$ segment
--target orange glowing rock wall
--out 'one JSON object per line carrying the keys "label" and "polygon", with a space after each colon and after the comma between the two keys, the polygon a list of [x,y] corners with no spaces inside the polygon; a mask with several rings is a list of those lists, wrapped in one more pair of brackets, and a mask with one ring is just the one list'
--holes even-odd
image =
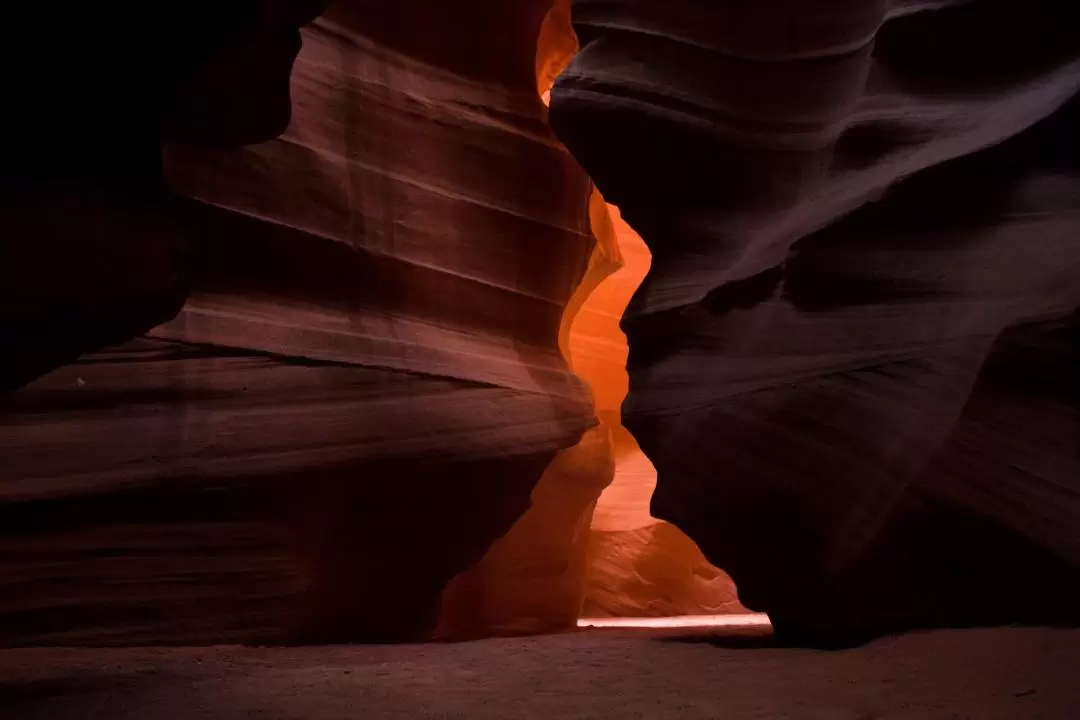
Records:
{"label": "orange glowing rock wall", "polygon": [[[590,385],[599,422],[576,447],[560,452],[532,494],[532,507],[506,536],[498,541],[479,564],[457,577],[444,594],[440,634],[446,637],[477,636],[492,632],[517,633],[572,628],[579,616],[629,616],[740,612],[732,583],[724,573],[711,566],[680,530],[651,518],[648,504],[657,479],[654,469],[620,421],[620,406],[628,391],[627,344],[618,322],[648,270],[650,258],[646,245],[599,193],[593,190],[589,215],[596,242],[585,276],[567,305],[560,330],[560,347],[574,373]],[[570,22],[569,0],[559,0],[544,20],[537,48],[537,90],[545,101],[555,79],[577,53],[577,41]]]}
{"label": "orange glowing rock wall", "polygon": [[[614,476],[595,504],[589,535],[583,616],[655,616],[746,611],[737,601],[734,584],[724,572],[710,565],[693,542],[675,527],[653,518],[648,508],[656,482],[656,470],[621,422],[621,406],[630,386],[626,368],[628,345],[619,323],[633,295],[648,273],[651,256],[643,240],[623,219],[617,207],[607,204],[597,190],[593,192],[590,215],[597,244],[589,272],[578,291],[567,310],[565,350],[573,370],[590,384],[601,431],[610,439],[614,454]],[[571,22],[570,0],[560,0],[547,18],[538,65],[538,87],[547,102],[553,82],[579,50]]]}
{"label": "orange glowing rock wall", "polygon": [[734,584],[725,573],[709,564],[695,544],[673,525],[654,519],[648,510],[656,482],[656,470],[621,422],[620,407],[628,392],[627,341],[618,324],[634,292],[643,282],[650,266],[650,251],[637,233],[625,223],[617,207],[607,206],[623,264],[591,293],[570,330],[571,367],[591,385],[600,422],[611,430],[615,452],[615,473],[613,481],[602,493],[594,511],[589,541],[587,587],[582,616],[659,616],[745,612],[737,599]]}
{"label": "orange glowing rock wall", "polygon": [[[447,638],[476,637],[491,634],[512,634],[564,630],[575,626],[584,600],[592,511],[598,496],[614,476],[614,451],[610,426],[602,421],[586,432],[578,444],[559,453],[548,467],[531,495],[531,507],[509,532],[496,543],[478,564],[458,575],[443,592],[441,620],[436,636]],[[590,225],[596,240],[584,276],[569,300],[560,322],[558,347],[577,377],[586,377],[572,352],[574,331],[597,286],[619,267],[618,247],[604,203],[593,190],[588,209]],[[543,22],[536,45],[536,90],[541,96],[576,53],[576,39],[570,25],[568,0],[558,0]]]}

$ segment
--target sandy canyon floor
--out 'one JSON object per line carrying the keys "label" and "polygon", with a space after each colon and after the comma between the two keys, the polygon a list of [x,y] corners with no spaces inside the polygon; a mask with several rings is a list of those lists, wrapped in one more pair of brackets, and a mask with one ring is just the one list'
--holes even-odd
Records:
{"label": "sandy canyon floor", "polygon": [[858,649],[826,652],[775,647],[769,639],[749,631],[725,631],[723,635],[664,631],[590,630],[556,636],[431,645],[330,647],[88,650],[0,650],[0,716],[5,720],[192,720],[246,718],[293,720],[357,720],[364,718],[772,718],[877,720],[886,718],[1080,719],[1080,630],[1006,629],[932,632],[883,639]]}

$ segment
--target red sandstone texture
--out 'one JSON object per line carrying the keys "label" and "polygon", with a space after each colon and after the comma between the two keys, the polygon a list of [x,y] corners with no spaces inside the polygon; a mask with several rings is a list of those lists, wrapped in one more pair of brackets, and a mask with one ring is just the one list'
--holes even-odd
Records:
{"label": "red sandstone texture", "polygon": [[[458,576],[445,591],[438,636],[448,638],[563,630],[574,627],[579,616],[705,614],[740,611],[730,578],[708,564],[694,544],[678,530],[649,516],[649,498],[655,484],[655,472],[621,422],[619,408],[627,392],[626,340],[617,324],[628,302],[647,272],[649,257],[644,244],[595,190],[590,199],[590,224],[597,241],[584,276],[567,305],[560,327],[560,349],[574,373],[589,385],[598,422],[577,445],[556,455],[533,491],[529,510],[486,554],[481,561]],[[537,89],[543,98],[555,77],[571,60],[578,47],[570,22],[568,0],[560,0],[550,11],[542,27],[537,49]]]}
{"label": "red sandstone texture", "polygon": [[174,209],[190,250],[190,289],[182,312],[137,340],[96,350],[0,400],[0,644],[111,644],[428,638],[437,623],[440,594],[451,577],[473,564],[529,508],[530,494],[558,451],[572,447],[595,422],[587,390],[559,353],[559,332],[565,308],[584,275],[594,243],[588,220],[590,183],[549,129],[536,86],[536,42],[549,2],[498,0],[452,10],[443,2],[340,2],[304,33],[304,46],[292,76],[292,125],[279,140],[242,149],[168,147],[165,176],[183,200]]}
{"label": "red sandstone texture", "polygon": [[[570,629],[583,611],[657,614],[712,611],[731,600],[733,588],[677,530],[655,533],[646,509],[654,475],[618,419],[626,389],[625,342],[617,322],[649,261],[640,242],[624,255],[621,241],[631,237],[547,127],[541,96],[577,50],[566,1],[475,2],[468,10],[420,0],[394,9],[352,0],[336,3],[305,35],[297,62],[293,33],[318,10],[313,3],[270,3],[265,11],[291,30],[280,38],[249,18],[232,17],[205,60],[176,75],[158,103],[146,110],[134,100],[104,108],[74,150],[120,133],[129,143],[91,157],[63,183],[28,161],[8,210],[32,255],[16,257],[23,305],[34,309],[5,327],[11,387],[65,364],[3,400],[0,511],[5,521],[0,643],[123,644],[446,638]],[[600,526],[590,527],[597,498],[614,477],[616,495],[631,486],[632,505],[602,500]],[[78,46],[92,69],[122,56],[120,37],[104,49]],[[278,134],[292,117],[281,139],[241,149],[232,147]],[[57,277],[46,271],[55,256],[71,259]],[[102,195],[100,173],[110,173],[118,187]],[[140,183],[156,190],[153,202],[139,202]],[[139,33],[138,16],[114,17]]]}
{"label": "red sandstone texture", "polygon": [[[149,17],[135,7],[101,17],[83,3],[15,4],[3,63],[15,69],[1,133],[10,146],[1,185],[0,360],[0,404],[0,644],[105,644],[392,640],[565,629],[588,614],[738,611],[730,571],[747,606],[769,612],[782,638],[834,644],[919,626],[1076,621],[1080,600],[1078,225],[1080,47],[1063,0],[719,3],[696,0],[480,0],[463,7],[436,0],[341,0],[296,42],[320,2],[272,0],[226,9],[192,1],[156,7],[186,41],[177,46],[146,30]],[[540,95],[575,53],[571,13],[583,48],[553,91],[552,134]],[[648,256],[603,202],[614,202],[651,249],[651,269],[630,302]],[[616,322],[628,300],[629,378]]]}

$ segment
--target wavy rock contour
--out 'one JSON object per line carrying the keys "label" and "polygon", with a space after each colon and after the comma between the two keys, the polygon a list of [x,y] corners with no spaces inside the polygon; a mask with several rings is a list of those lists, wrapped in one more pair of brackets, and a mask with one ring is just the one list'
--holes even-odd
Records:
{"label": "wavy rock contour", "polygon": [[527,510],[530,493],[556,453],[575,444],[594,422],[587,391],[569,370],[557,344],[564,309],[583,274],[594,243],[588,225],[588,180],[550,132],[535,87],[535,42],[549,2],[492,0],[461,9],[434,0],[392,4],[354,0],[338,3],[308,32],[293,77],[293,125],[280,140],[238,151],[169,148],[169,182],[190,199],[177,210],[194,245],[194,288],[182,313],[139,340],[91,354],[4,399],[0,421],[0,644],[128,644],[374,640],[425,638],[434,630],[442,587],[473,562]]}
{"label": "wavy rock contour", "polygon": [[1075,367],[1080,347],[1080,248],[1078,154],[1080,47],[1063,2],[827,2],[712,3],[701,0],[575,0],[572,13],[583,49],[553,90],[552,121],[558,135],[651,248],[653,265],[622,323],[630,343],[627,425],[660,473],[652,513],[683,528],[713,563],[731,573],[747,606],[769,612],[779,632],[815,642],[841,642],[910,627],[1019,622],[1076,622],[1080,617],[1079,408]]}

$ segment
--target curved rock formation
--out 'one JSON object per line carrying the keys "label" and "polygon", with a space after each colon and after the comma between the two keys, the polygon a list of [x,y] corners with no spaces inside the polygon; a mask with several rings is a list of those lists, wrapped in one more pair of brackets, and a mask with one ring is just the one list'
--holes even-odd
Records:
{"label": "curved rock formation", "polygon": [[623,265],[592,291],[571,331],[570,342],[574,369],[591,384],[601,425],[611,428],[615,464],[613,480],[597,500],[589,532],[587,581],[582,612],[583,617],[628,617],[720,614],[745,611],[737,602],[735,588],[727,574],[710,565],[695,544],[676,528],[650,515],[650,500],[656,485],[656,470],[621,422],[620,407],[628,391],[626,338],[618,324],[633,295],[646,276],[651,261],[643,240],[624,222],[617,207],[606,206]]}
{"label": "curved rock formation", "polygon": [[460,8],[435,0],[398,3],[353,0],[337,4],[308,32],[293,77],[294,124],[280,140],[238,151],[170,147],[166,165],[171,184],[191,200],[177,209],[194,249],[194,287],[184,311],[140,340],[92,353],[0,401],[0,644],[114,644],[423,638],[433,630],[442,586],[481,555],[528,507],[530,493],[558,451],[573,446],[594,423],[588,394],[559,353],[560,322],[594,247],[588,224],[588,180],[550,132],[536,90],[535,47],[549,0],[491,0]]}
{"label": "curved rock formation", "polygon": [[812,642],[841,642],[920,625],[1080,621],[1080,485],[1080,409],[1076,385],[1080,260],[1080,168],[1077,144],[1080,43],[1062,2],[936,2],[714,3],[703,0],[575,0],[572,12],[583,50],[554,88],[551,115],[555,131],[653,251],[653,267],[622,322],[630,343],[630,392],[624,420],[660,473],[652,512],[684,529],[712,561],[732,574],[748,607],[769,612],[779,632]]}
{"label": "curved rock formation", "polygon": [[[599,423],[577,445],[558,454],[533,492],[530,509],[478,564],[457,577],[446,590],[438,635],[448,638],[565,630],[575,626],[579,617],[705,614],[740,610],[729,577],[708,564],[695,545],[678,530],[649,516],[649,498],[655,485],[655,471],[621,423],[619,407],[627,393],[626,341],[618,322],[647,270],[650,256],[643,242],[595,190],[590,201],[590,220],[597,242],[584,277],[568,304],[560,329],[560,348],[576,375],[589,383]],[[547,101],[550,87],[579,49],[570,20],[570,0],[558,0],[543,23],[537,55],[537,91]]]}
{"label": "curved rock formation", "polygon": [[589,572],[582,618],[670,618],[676,616],[711,616],[729,614],[744,614],[748,611],[739,602],[735,587],[728,575],[708,562],[694,542],[670,522],[654,521],[635,530],[606,531],[595,529],[590,533],[588,553]]}
{"label": "curved rock formation", "polygon": [[[596,240],[584,274],[564,310],[559,329],[558,348],[575,375],[591,384],[594,411],[599,415],[599,424],[587,431],[578,444],[557,454],[532,492],[530,509],[477,563],[455,578],[446,589],[437,637],[449,639],[561,631],[574,628],[580,616],[590,569],[588,558],[589,529],[596,501],[616,473],[611,420],[605,412],[593,367],[580,356],[581,326],[587,322],[590,307],[598,290],[619,267],[622,261],[606,205],[594,190],[589,200],[589,222]],[[536,92],[545,102],[554,79],[570,61],[578,48],[569,16],[569,0],[557,0],[544,19],[537,44],[536,65]]]}

